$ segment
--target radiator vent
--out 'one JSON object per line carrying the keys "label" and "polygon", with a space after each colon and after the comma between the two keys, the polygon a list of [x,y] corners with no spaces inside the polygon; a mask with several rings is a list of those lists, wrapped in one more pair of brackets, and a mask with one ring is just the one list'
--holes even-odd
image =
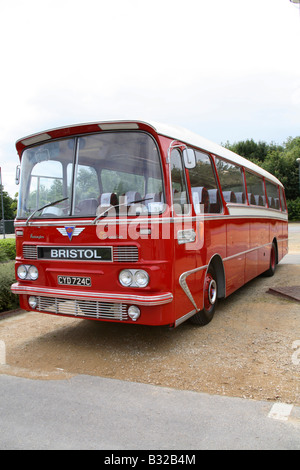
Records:
{"label": "radiator vent", "polygon": [[23,258],[26,259],[37,259],[37,249],[36,245],[28,245],[24,244],[23,247]]}
{"label": "radiator vent", "polygon": [[94,319],[102,319],[124,321],[129,319],[127,312],[127,305],[119,303],[114,303],[86,300],[69,299],[48,297],[41,296],[38,297],[37,310],[44,312],[71,316],[74,317],[84,317]]}
{"label": "radiator vent", "polygon": [[135,246],[118,246],[113,248],[113,260],[116,262],[137,262],[139,259],[138,248]]}

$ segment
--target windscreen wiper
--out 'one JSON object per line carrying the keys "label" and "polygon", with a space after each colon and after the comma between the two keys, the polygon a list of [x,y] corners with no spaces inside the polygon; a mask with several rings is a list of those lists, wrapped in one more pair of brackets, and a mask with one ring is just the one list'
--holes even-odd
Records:
{"label": "windscreen wiper", "polygon": [[33,218],[36,213],[43,210],[48,207],[55,205],[68,199],[70,198],[66,197],[65,198],[57,200],[58,201],[51,202],[33,211],[31,215],[27,218],[25,225],[28,225],[28,222]]}
{"label": "windscreen wiper", "polygon": [[97,216],[96,217],[93,221],[92,224],[95,224],[100,218],[105,216],[109,210],[113,208],[117,208],[123,206],[128,206],[128,205],[140,203],[149,200],[153,199],[150,197],[151,198],[146,198],[135,201],[132,201],[128,203],[127,202],[125,203],[119,204],[115,206],[109,206],[107,209]]}

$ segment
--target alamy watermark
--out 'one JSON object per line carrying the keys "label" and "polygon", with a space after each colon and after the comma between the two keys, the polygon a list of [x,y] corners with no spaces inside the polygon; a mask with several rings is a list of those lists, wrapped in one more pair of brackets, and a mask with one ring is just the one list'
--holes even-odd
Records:
{"label": "alamy watermark", "polygon": [[117,217],[113,206],[107,214],[109,217],[101,218],[97,221],[96,234],[100,240],[110,240],[117,239],[128,240],[149,239],[154,240],[158,239],[163,240],[177,239],[178,244],[185,244],[187,250],[201,249],[204,244],[204,210],[202,206],[196,216],[192,216],[191,206],[187,204],[183,206],[174,204],[171,208],[164,204],[164,212],[163,216],[158,211],[149,213],[145,208],[141,212],[135,211],[135,218],[129,218],[126,211],[120,211],[119,216],[122,217]]}

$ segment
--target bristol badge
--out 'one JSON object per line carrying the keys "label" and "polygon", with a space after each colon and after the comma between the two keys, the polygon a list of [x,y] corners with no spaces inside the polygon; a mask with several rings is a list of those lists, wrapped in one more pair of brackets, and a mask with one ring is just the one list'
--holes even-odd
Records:
{"label": "bristol badge", "polygon": [[83,228],[77,228],[74,226],[67,226],[63,228],[57,228],[58,231],[64,236],[68,236],[69,240],[71,241],[73,236],[77,236],[85,229]]}

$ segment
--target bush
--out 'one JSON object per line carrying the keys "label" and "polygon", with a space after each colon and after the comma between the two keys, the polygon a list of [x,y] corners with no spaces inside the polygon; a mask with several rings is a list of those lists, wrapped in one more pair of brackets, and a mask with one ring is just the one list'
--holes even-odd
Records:
{"label": "bush", "polygon": [[0,312],[13,309],[19,308],[19,297],[11,292],[11,286],[15,281],[15,264],[12,260],[8,262],[0,264]]}
{"label": "bush", "polygon": [[300,221],[300,197],[296,198],[298,199],[292,200],[288,200],[287,203],[288,210],[289,216],[289,220],[292,221]]}
{"label": "bush", "polygon": [[1,239],[0,242],[0,262],[6,262],[4,261],[14,260],[16,255],[16,243],[14,238],[10,238],[6,239]]}

